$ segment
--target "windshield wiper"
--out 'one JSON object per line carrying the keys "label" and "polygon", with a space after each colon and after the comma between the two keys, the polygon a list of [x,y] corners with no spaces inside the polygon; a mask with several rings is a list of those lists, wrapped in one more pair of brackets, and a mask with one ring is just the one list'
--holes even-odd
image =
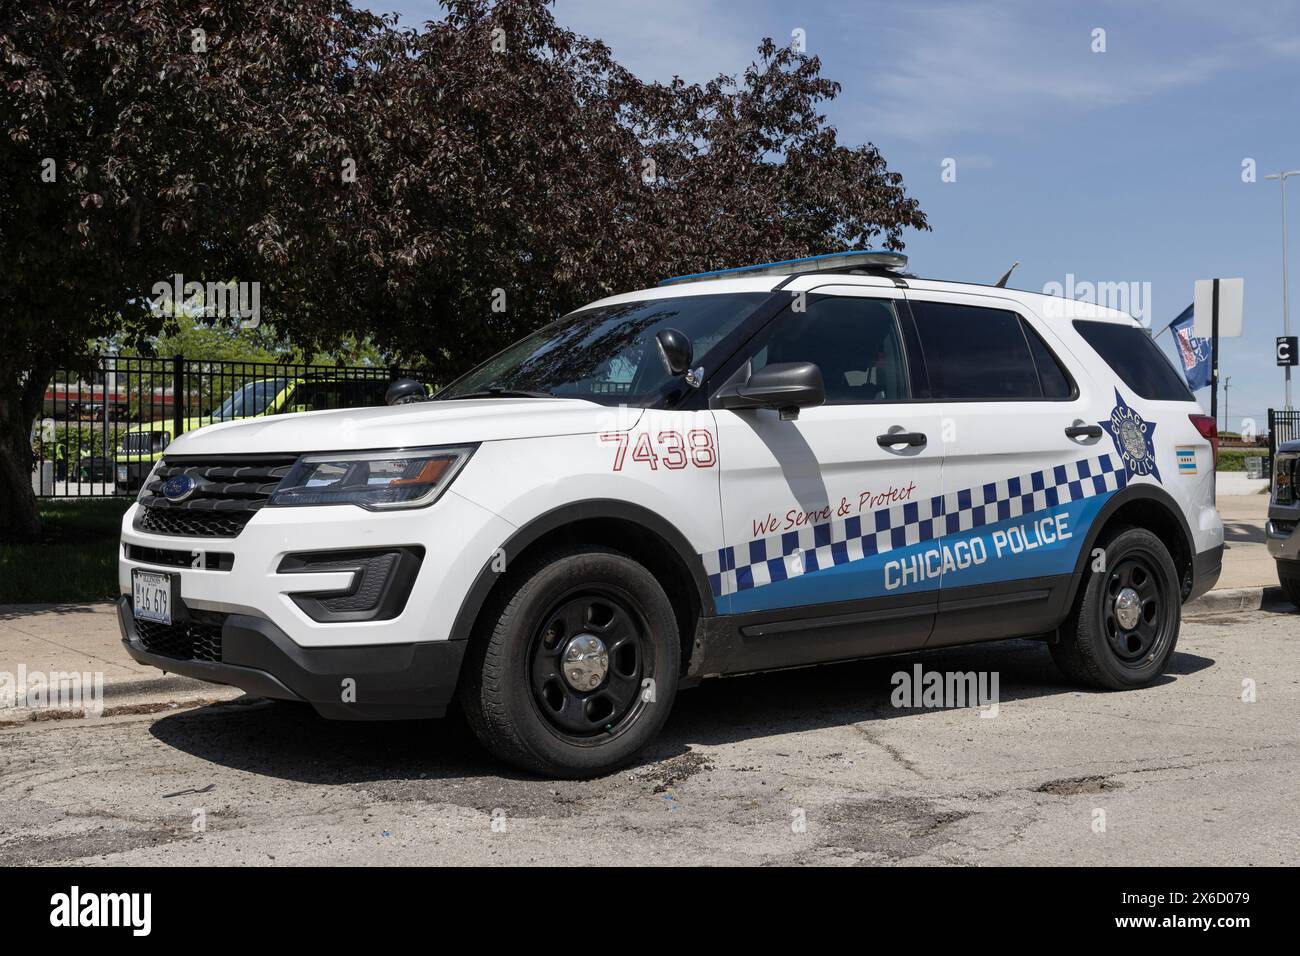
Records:
{"label": "windshield wiper", "polygon": [[453,400],[503,397],[512,398],[547,398],[554,397],[550,392],[498,388],[495,387],[447,397],[442,400]]}

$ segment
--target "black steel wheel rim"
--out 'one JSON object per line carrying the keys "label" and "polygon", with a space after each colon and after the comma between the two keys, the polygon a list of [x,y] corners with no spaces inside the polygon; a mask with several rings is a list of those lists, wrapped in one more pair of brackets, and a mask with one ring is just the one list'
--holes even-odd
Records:
{"label": "black steel wheel rim", "polygon": [[[530,688],[539,712],[553,730],[569,738],[597,739],[619,733],[632,723],[641,710],[641,683],[649,668],[645,620],[625,598],[605,590],[585,588],[556,600],[544,615],[531,640],[527,662]],[[595,638],[604,649],[608,662],[601,680],[595,687],[575,686],[566,675],[566,655],[574,641]]]}
{"label": "black steel wheel rim", "polygon": [[[1170,597],[1166,583],[1154,560],[1143,552],[1133,552],[1123,556],[1107,574],[1101,614],[1105,636],[1117,660],[1126,667],[1138,668],[1144,666],[1159,655],[1167,644],[1171,628],[1167,613]],[[1137,598],[1136,620],[1127,619],[1120,598],[1126,593]]]}

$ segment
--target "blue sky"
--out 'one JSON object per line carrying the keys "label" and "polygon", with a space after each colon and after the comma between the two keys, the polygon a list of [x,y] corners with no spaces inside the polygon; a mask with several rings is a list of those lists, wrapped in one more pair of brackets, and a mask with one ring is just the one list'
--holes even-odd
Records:
{"label": "blue sky", "polygon": [[[604,40],[623,64],[646,79],[699,81],[745,69],[764,35],[786,43],[796,27],[843,91],[825,110],[845,143],[874,142],[926,211],[934,231],[905,237],[913,271],[934,277],[990,282],[1019,259],[1011,286],[1033,290],[1068,281],[1150,283],[1149,321],[1159,329],[1190,303],[1195,279],[1238,276],[1245,278],[1245,336],[1222,342],[1221,376],[1232,376],[1227,405],[1234,431],[1248,415],[1265,427],[1267,407],[1283,405],[1282,371],[1273,365],[1274,338],[1282,333],[1280,188],[1263,174],[1300,167],[1300,2],[1169,0],[1063,3],[1030,0],[777,2],[773,0],[559,0],[554,9],[561,25]],[[1300,329],[1300,176],[1289,181],[1293,333]],[[440,16],[438,4],[422,0],[389,0],[371,5],[413,24]],[[956,159],[956,182],[941,181],[942,163]],[[1242,182],[1245,159],[1257,164],[1257,182]],[[1105,30],[1105,53],[1093,52],[1093,30]],[[1209,390],[1197,394],[1208,410]]]}

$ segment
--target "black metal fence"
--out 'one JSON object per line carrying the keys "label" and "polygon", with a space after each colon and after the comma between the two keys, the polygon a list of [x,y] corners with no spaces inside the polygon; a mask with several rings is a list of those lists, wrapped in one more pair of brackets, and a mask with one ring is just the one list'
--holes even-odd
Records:
{"label": "black metal fence", "polygon": [[1280,444],[1290,441],[1300,439],[1300,411],[1294,410],[1277,410],[1269,408],[1268,413],[1269,439],[1268,450],[1268,458],[1266,463],[1267,473],[1271,480],[1272,472],[1272,464],[1275,459],[1277,448]]}
{"label": "black metal fence", "polygon": [[303,411],[383,405],[386,387],[399,376],[430,380],[418,370],[379,367],[294,364],[110,356],[93,361],[93,372],[59,371],[46,389],[41,415],[33,429],[32,442],[36,460],[32,486],[40,497],[77,497],[133,494],[171,441],[190,430],[216,422]]}

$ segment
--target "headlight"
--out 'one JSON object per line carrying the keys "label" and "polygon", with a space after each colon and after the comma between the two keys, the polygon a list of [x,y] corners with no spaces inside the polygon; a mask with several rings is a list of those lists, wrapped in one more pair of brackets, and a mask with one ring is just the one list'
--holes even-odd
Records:
{"label": "headlight", "polygon": [[312,454],[302,456],[276,488],[269,501],[270,506],[313,506],[351,504],[370,510],[384,510],[422,507],[433,503],[449,485],[471,455],[475,445],[436,448]]}
{"label": "headlight", "polygon": [[1278,455],[1275,460],[1274,479],[1274,501],[1279,504],[1293,504],[1295,500],[1296,463],[1298,459],[1296,455]]}

